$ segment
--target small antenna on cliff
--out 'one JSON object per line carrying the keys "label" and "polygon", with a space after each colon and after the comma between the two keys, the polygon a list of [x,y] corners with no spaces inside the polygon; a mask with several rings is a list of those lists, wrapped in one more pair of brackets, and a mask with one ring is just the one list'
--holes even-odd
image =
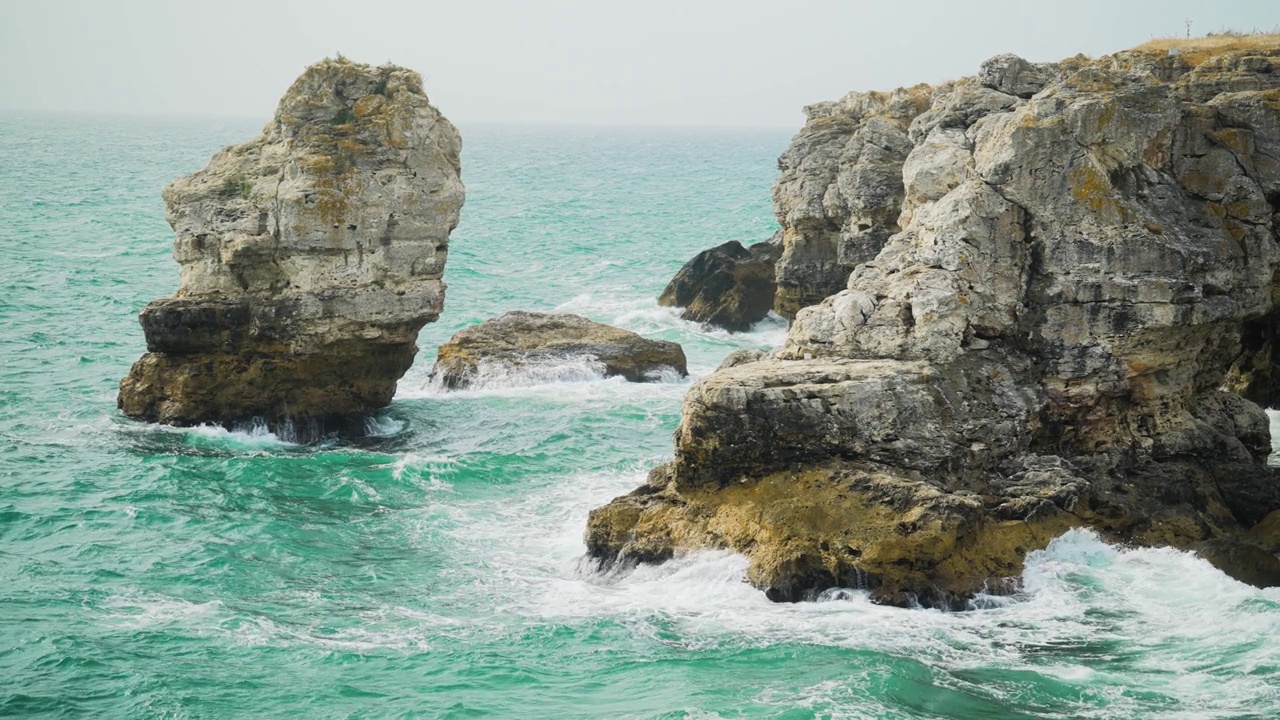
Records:
{"label": "small antenna on cliff", "polygon": [[1186,31],[1186,38],[1190,39],[1191,35],[1192,20],[1188,18],[1184,20]]}

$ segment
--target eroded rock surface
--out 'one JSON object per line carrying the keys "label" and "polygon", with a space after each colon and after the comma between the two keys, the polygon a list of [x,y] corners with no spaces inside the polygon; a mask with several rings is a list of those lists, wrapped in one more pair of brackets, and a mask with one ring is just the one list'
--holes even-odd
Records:
{"label": "eroded rock surface", "polygon": [[[867,586],[882,603],[960,606],[978,590],[1012,590],[1026,555],[1069,527],[1090,527],[1115,540],[1200,550],[1247,581],[1274,577],[1256,551],[1275,531],[1244,533],[1280,507],[1280,483],[1265,461],[1272,447],[1264,405],[1276,402],[1270,378],[1280,271],[1280,49],[1250,48],[1195,55],[1140,51],[1039,66],[1005,55],[986,63],[977,76],[924,92],[916,88],[878,97],[870,109],[840,114],[848,99],[815,111],[784,166],[774,197],[788,207],[778,289],[820,285],[783,272],[801,248],[864,247],[846,240],[854,216],[876,216],[863,233],[885,232],[882,248],[855,261],[845,289],[796,313],[786,343],[764,358],[739,357],[696,385],[687,394],[673,461],[654,470],[646,485],[592,513],[587,530],[589,552],[608,562],[659,561],[690,547],[728,547],[750,556],[750,579],[776,599],[803,599],[832,586]],[[872,181],[883,193],[845,193],[839,178],[886,178],[897,156],[903,185]],[[881,198],[851,211],[847,198]]]}
{"label": "eroded rock surface", "polygon": [[180,267],[181,284],[174,296],[149,303],[140,315],[149,349],[120,384],[119,406],[130,417],[173,424],[305,421],[320,427],[364,414],[390,403],[397,381],[413,362],[419,328],[438,317],[444,301],[443,273],[449,233],[457,224],[465,192],[460,177],[460,134],[428,101],[417,73],[395,66],[371,67],[342,60],[327,60],[307,68],[282,98],[274,117],[257,139],[219,151],[204,169],[175,181],[164,192],[167,219],[177,234],[173,253]]}
{"label": "eroded rock surface", "polygon": [[635,333],[575,315],[514,311],[460,331],[440,347],[434,371],[435,380],[448,388],[464,388],[488,374],[528,371],[537,374],[571,362],[588,362],[604,376],[621,376],[632,382],[657,381],[667,373],[687,375],[686,357],[680,345],[673,342],[647,339]]}
{"label": "eroded rock surface", "polygon": [[782,228],[783,252],[777,264],[775,310],[784,317],[792,319],[799,310],[845,288],[850,272],[860,263],[874,258],[890,236],[899,230],[898,220],[903,198],[903,164],[913,147],[908,132],[913,119],[929,108],[932,88],[923,85],[890,93],[850,93],[840,100],[805,107],[807,122],[778,160],[781,173],[772,190],[774,212]]}
{"label": "eroded rock surface", "polygon": [[736,241],[731,241],[701,252],[685,264],[669,283],[658,299],[659,305],[683,308],[681,317],[687,320],[705,323],[734,331],[743,331],[765,318],[773,306],[775,291],[775,266],[782,249],[779,242],[767,242],[745,247]]}

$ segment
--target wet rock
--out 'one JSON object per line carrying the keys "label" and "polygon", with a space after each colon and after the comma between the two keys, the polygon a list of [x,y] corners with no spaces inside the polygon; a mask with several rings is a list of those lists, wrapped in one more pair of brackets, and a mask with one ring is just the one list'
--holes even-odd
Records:
{"label": "wet rock", "polygon": [[1267,588],[1280,586],[1280,559],[1256,545],[1227,538],[1217,538],[1196,544],[1193,548],[1195,553],[1229,576],[1242,582],[1258,587]]}
{"label": "wet rock", "polygon": [[459,177],[460,138],[456,130],[428,101],[417,73],[395,66],[370,67],[343,60],[327,60],[307,68],[280,101],[275,116],[257,139],[219,151],[204,169],[175,181],[164,192],[167,219],[177,234],[173,251],[182,279],[176,295],[149,303],[139,315],[149,349],[121,383],[118,403],[126,415],[144,420],[181,425],[204,423],[236,424],[260,418],[273,428],[287,422],[317,427],[343,423],[389,404],[397,382],[413,361],[419,328],[438,317],[444,301],[443,273],[449,233],[456,226],[465,191]]}
{"label": "wet rock", "polygon": [[775,242],[759,243],[748,248],[734,240],[701,252],[684,265],[671,280],[658,299],[659,305],[683,308],[682,319],[710,324],[732,331],[743,331],[766,317],[773,306],[775,290],[775,266],[782,249],[780,244]]}
{"label": "wet rock", "polygon": [[680,345],[673,342],[647,339],[635,333],[570,314],[555,314],[514,311],[458,332],[440,347],[433,375],[447,388],[466,388],[487,368],[501,367],[505,370],[518,370],[527,367],[586,360],[597,365],[599,372],[607,376],[619,375],[633,382],[657,381],[668,372],[687,375],[686,358]]}

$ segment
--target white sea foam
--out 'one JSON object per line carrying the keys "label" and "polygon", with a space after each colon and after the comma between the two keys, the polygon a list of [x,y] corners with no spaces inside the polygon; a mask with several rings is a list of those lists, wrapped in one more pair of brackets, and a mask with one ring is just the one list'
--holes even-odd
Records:
{"label": "white sea foam", "polygon": [[674,332],[724,345],[743,347],[771,348],[781,343],[786,338],[787,324],[785,320],[773,313],[744,332],[732,332],[705,324],[681,319],[679,308],[659,306],[652,298],[639,298],[622,294],[585,293],[576,296],[556,307],[555,311],[584,315],[646,336]]}
{"label": "white sea foam", "polygon": [[538,397],[570,403],[588,403],[594,399],[623,400],[662,396],[680,398],[694,379],[682,377],[673,370],[659,372],[655,382],[633,383],[619,376],[605,377],[602,365],[592,357],[580,357],[551,362],[532,363],[516,367],[495,363],[482,365],[481,371],[471,385],[462,389],[448,389],[435,377],[416,389],[401,386],[397,399],[431,398],[442,400],[466,401],[481,397]]}
{"label": "white sea foam", "polygon": [[[1116,718],[1151,712],[1152,705],[1133,700],[1133,691],[1173,698],[1167,717],[1200,717],[1280,708],[1280,700],[1269,685],[1269,669],[1280,665],[1280,647],[1269,639],[1280,637],[1280,589],[1261,590],[1236,582],[1193,555],[1170,549],[1138,549],[1110,546],[1089,530],[1072,530],[1027,558],[1023,593],[1011,598],[989,598],[972,612],[905,610],[871,604],[865,592],[852,590],[829,594],[826,602],[774,604],[746,582],[747,559],[726,551],[696,551],[657,566],[641,566],[631,571],[600,573],[584,560],[582,534],[588,510],[640,483],[640,472],[595,477],[582,475],[537,489],[504,506],[456,504],[453,535],[461,551],[481,557],[483,595],[494,610],[548,623],[606,617],[688,648],[794,643],[868,650],[896,657],[906,655],[939,670],[938,684],[963,688],[970,673],[1007,670],[1043,675],[1106,699],[1106,703],[1081,702],[1078,716]],[[835,703],[840,693],[788,687],[788,704],[796,705],[806,691]],[[1002,691],[985,685],[981,691],[991,697]]]}
{"label": "white sea foam", "polygon": [[111,596],[102,603],[103,621],[108,626],[137,630],[169,626],[179,626],[186,627],[206,625],[224,612],[224,607],[220,601],[215,600],[203,603],[196,603],[160,595],[150,594],[144,595]]}
{"label": "white sea foam", "polygon": [[[557,358],[532,358],[518,364],[487,359],[480,361],[466,389],[477,392],[495,390],[499,391],[540,385],[589,382],[604,379],[606,371],[604,364],[594,355],[577,355]],[[439,394],[451,392],[444,384],[440,375],[435,374],[427,383],[424,389],[428,394]]]}
{"label": "white sea foam", "polygon": [[216,444],[225,446],[231,449],[246,450],[267,449],[296,446],[296,444],[282,439],[275,433],[269,430],[265,423],[257,422],[248,428],[229,430],[221,426],[213,425],[200,425],[188,428],[172,429],[162,426],[167,431],[182,433],[191,444]]}

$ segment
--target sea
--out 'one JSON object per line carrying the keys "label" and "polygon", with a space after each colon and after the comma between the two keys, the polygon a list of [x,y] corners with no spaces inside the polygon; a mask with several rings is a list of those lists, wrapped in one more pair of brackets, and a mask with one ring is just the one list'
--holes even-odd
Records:
{"label": "sea", "polygon": [[[856,590],[829,592],[815,603],[773,604],[746,582],[743,557],[709,549],[660,565],[604,574],[583,558],[587,512],[640,484],[649,468],[669,458],[684,393],[733,349],[772,347],[786,335],[780,318],[735,335],[684,321],[654,300],[674,272],[697,251],[726,241],[761,242],[777,230],[768,195],[778,156],[795,130],[461,125],[467,201],[450,245],[445,313],[421,333],[417,361],[365,438],[297,445],[261,429],[172,428],[126,420],[116,409],[117,384],[145,348],[137,313],[147,302],[175,291],[178,277],[160,191],[168,181],[201,168],[217,149],[253,137],[265,120],[0,113],[0,716],[50,718],[958,718],[1280,718],[1280,590],[1244,586],[1183,551],[1113,547],[1086,531],[1072,531],[1028,557],[1020,595],[979,600],[965,612],[881,607]],[[586,364],[490,377],[471,391],[446,392],[428,380],[437,346],[461,328],[514,309],[575,313],[685,346],[692,377],[642,385],[601,378]]]}

